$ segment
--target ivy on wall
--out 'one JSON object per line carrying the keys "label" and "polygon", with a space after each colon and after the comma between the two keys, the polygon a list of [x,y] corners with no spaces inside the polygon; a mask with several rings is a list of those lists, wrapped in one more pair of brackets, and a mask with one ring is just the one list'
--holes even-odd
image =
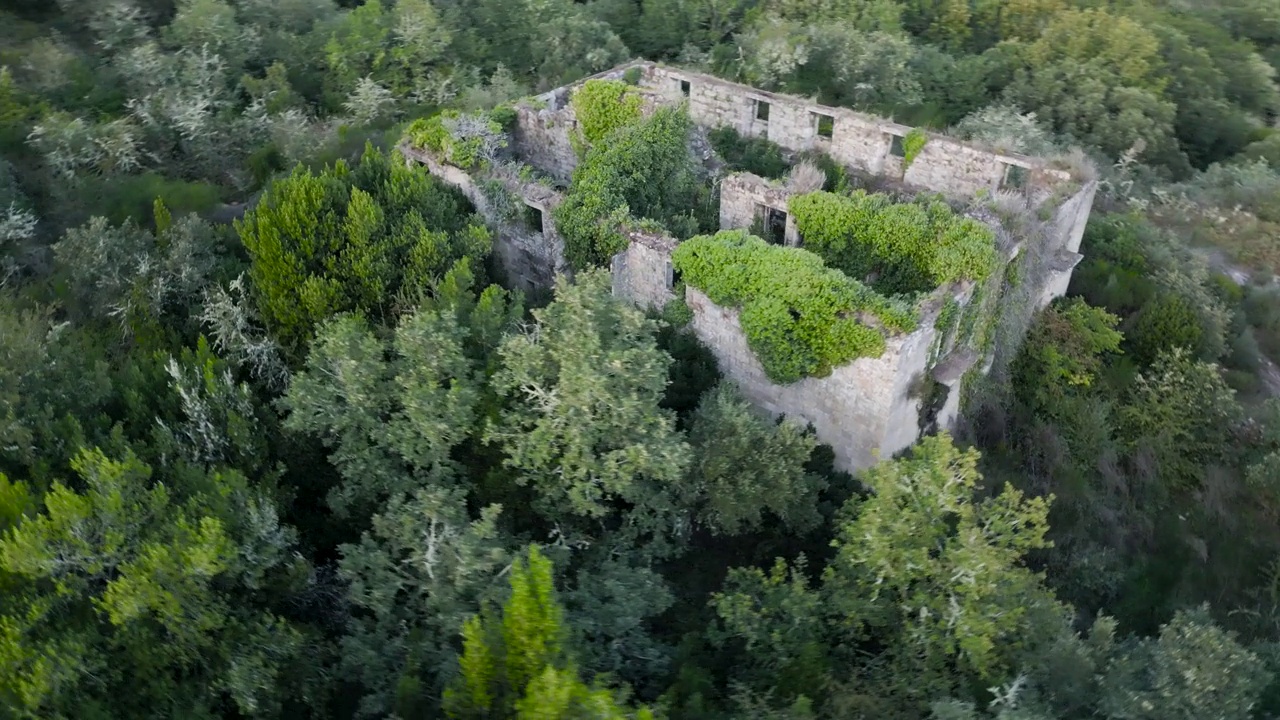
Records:
{"label": "ivy on wall", "polygon": [[618,129],[608,136],[608,141],[593,146],[575,171],[570,189],[563,202],[553,213],[558,231],[565,241],[565,258],[574,269],[606,264],[612,256],[626,247],[626,241],[618,229],[632,217],[651,220],[675,230],[670,224],[688,211],[689,199],[697,196],[699,189],[687,145],[690,121],[680,108],[662,108],[650,117]]}
{"label": "ivy on wall", "polygon": [[642,99],[635,87],[622,81],[595,79],[586,82],[573,93],[571,103],[582,134],[589,145],[595,145],[613,132],[640,119]]}
{"label": "ivy on wall", "polygon": [[885,194],[870,194],[858,189],[847,196],[821,191],[792,197],[788,206],[806,247],[832,266],[855,278],[869,278],[876,289],[887,294],[906,294],[928,292],[946,283],[963,279],[980,281],[991,273],[997,262],[994,236],[990,229],[975,220],[955,215],[946,203],[936,200],[899,204]]}
{"label": "ivy on wall", "polygon": [[913,331],[918,321],[915,310],[902,302],[882,296],[870,288],[825,265],[820,257],[803,249],[772,245],[740,229],[692,238],[677,247],[672,261],[687,283],[703,291],[715,304],[741,308],[740,320],[749,344],[771,380],[784,385],[810,376],[823,377],[836,367],[860,357],[879,357],[885,350],[885,333]]}

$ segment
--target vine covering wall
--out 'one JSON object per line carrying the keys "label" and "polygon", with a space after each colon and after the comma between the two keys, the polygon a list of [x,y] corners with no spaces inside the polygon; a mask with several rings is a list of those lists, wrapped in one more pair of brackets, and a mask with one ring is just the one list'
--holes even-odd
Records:
{"label": "vine covering wall", "polygon": [[998,264],[994,236],[989,228],[973,219],[958,216],[941,200],[899,204],[887,195],[867,193],[860,190],[847,195],[821,191],[793,197],[788,205],[806,248],[820,256],[830,265],[855,278],[874,277],[873,284],[877,290],[891,295],[928,292],[946,283],[963,279],[979,281],[987,277]]}
{"label": "vine covering wall", "polygon": [[775,246],[742,230],[735,230],[689,239],[673,252],[673,265],[682,273],[684,281],[703,291],[717,305],[741,308],[740,320],[749,344],[771,380],[784,385],[808,376],[825,377],[833,368],[861,357],[877,357],[885,351],[885,332],[909,332],[918,322],[915,310],[904,302],[884,297],[867,286],[826,265],[819,256],[799,248]]}
{"label": "vine covering wall", "polygon": [[625,248],[626,240],[617,229],[631,217],[655,221],[676,232],[671,223],[688,212],[690,200],[699,196],[700,187],[695,176],[687,144],[690,122],[683,110],[665,107],[653,115],[613,131],[606,141],[593,146],[575,171],[569,193],[554,215],[558,231],[564,239],[566,260],[576,269],[605,264],[615,254]]}
{"label": "vine covering wall", "polygon": [[589,145],[595,145],[616,130],[636,122],[640,118],[642,98],[635,87],[624,82],[616,80],[593,79],[586,82],[574,92],[571,102],[583,136]]}

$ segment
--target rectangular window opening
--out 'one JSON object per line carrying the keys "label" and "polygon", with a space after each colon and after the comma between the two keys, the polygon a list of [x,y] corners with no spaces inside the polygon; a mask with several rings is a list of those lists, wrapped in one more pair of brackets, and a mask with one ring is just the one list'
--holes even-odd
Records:
{"label": "rectangular window opening", "polygon": [[684,96],[689,96],[691,91],[691,85],[689,81],[685,80],[679,80],[679,86],[681,91]]}
{"label": "rectangular window opening", "polygon": [[1025,189],[1027,183],[1028,173],[1026,168],[1016,165],[1006,165],[1006,168],[1003,180],[1001,184],[1001,189],[1009,189],[1020,190]]}
{"label": "rectangular window opening", "polygon": [[905,154],[904,137],[897,135],[891,135],[890,155],[899,158],[905,158]]}
{"label": "rectangular window opening", "polygon": [[811,112],[818,137],[830,139],[833,137],[834,123],[834,117],[823,113]]}
{"label": "rectangular window opening", "polygon": [[534,232],[541,233],[544,231],[543,218],[543,213],[542,209],[533,205],[526,203],[524,210],[524,221],[527,229]]}
{"label": "rectangular window opening", "polygon": [[668,263],[668,267],[670,271],[671,282],[669,287],[673,289],[677,288],[683,281],[681,271],[675,268],[673,264]]}
{"label": "rectangular window opening", "polygon": [[755,118],[761,121],[768,122],[770,118],[770,105],[768,102],[760,100],[755,100]]}
{"label": "rectangular window opening", "polygon": [[778,245],[785,245],[786,236],[787,212],[764,205],[757,205],[757,217],[760,224],[764,239],[771,244]]}

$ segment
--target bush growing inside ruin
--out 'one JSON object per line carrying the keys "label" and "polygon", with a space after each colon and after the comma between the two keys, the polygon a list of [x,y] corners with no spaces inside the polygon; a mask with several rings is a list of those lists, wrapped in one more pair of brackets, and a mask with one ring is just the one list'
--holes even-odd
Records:
{"label": "bush growing inside ruin", "polygon": [[606,264],[613,255],[625,248],[626,242],[618,229],[629,217],[656,221],[675,231],[674,225],[687,223],[692,204],[697,202],[700,190],[687,144],[690,122],[683,109],[665,108],[640,122],[621,128],[593,147],[575,171],[571,188],[562,204],[554,212],[557,228],[564,239],[566,260],[576,269]]}
{"label": "bush growing inside ruin", "polygon": [[783,154],[782,148],[778,144],[764,138],[745,138],[736,130],[731,127],[719,127],[708,132],[708,137],[714,149],[732,170],[749,172],[768,178],[780,178],[788,171],[789,165]]}
{"label": "bush growing inside ruin", "polygon": [[824,264],[819,256],[798,248],[775,246],[740,229],[694,238],[682,243],[673,254],[673,262],[687,283],[699,289],[718,305],[741,308],[740,320],[749,344],[771,379],[779,383],[792,383],[804,377],[828,375],[833,368],[860,357],[877,357],[884,352],[886,331],[911,331],[918,320],[912,308],[881,295],[865,285]]}
{"label": "bush growing inside ruin", "polygon": [[914,128],[903,139],[902,143],[904,152],[903,161],[903,166],[904,170],[909,167],[919,155],[927,143],[928,139],[924,131],[918,128]]}
{"label": "bush growing inside ruin", "polygon": [[445,161],[460,168],[469,169],[482,162],[492,162],[500,150],[508,146],[507,134],[504,128],[511,119],[511,110],[504,109],[493,113],[477,112],[464,114],[454,110],[439,113],[429,118],[421,118],[413,122],[406,131],[406,138],[411,146],[432,151]]}
{"label": "bush growing inside ruin", "polygon": [[830,265],[855,278],[869,278],[878,291],[893,294],[906,294],[930,291],[948,282],[985,279],[997,265],[993,232],[978,221],[958,216],[942,201],[896,203],[888,195],[867,193],[860,190],[845,196],[822,191],[793,197],[788,205],[806,248],[820,256]]}
{"label": "bush growing inside ruin", "polygon": [[598,143],[613,132],[640,119],[642,98],[633,86],[621,81],[595,79],[586,82],[574,92],[571,103],[583,137],[591,145]]}

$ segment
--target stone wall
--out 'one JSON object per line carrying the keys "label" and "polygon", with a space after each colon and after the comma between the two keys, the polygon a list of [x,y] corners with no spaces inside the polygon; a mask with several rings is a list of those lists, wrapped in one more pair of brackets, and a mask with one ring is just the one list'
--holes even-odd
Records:
{"label": "stone wall", "polygon": [[798,246],[799,236],[794,218],[787,212],[791,193],[786,187],[749,173],[736,173],[723,178],[720,189],[720,229],[750,229],[756,220],[766,221],[765,213],[770,209],[785,216],[784,243],[789,246]]}
{"label": "stone wall", "polygon": [[576,131],[577,123],[574,111],[567,104],[567,91],[561,90],[558,95],[554,92],[540,97],[551,101],[544,106],[539,104],[526,102],[516,106],[516,123],[512,135],[513,148],[517,156],[567,187],[577,163],[577,157],[570,140],[572,133]]}
{"label": "stone wall", "polygon": [[1083,258],[1079,251],[1097,188],[1097,181],[1087,183],[1058,207],[1047,229],[1053,254],[1049,262],[1049,272],[1043,292],[1038,303],[1038,309],[1046,306],[1054,299],[1066,294],[1074,268]]}
{"label": "stone wall", "polygon": [[746,398],[759,408],[775,416],[783,415],[813,426],[820,440],[834,448],[837,468],[852,471],[863,469],[912,445],[919,438],[920,399],[912,397],[914,387],[924,375],[937,334],[931,316],[913,333],[888,337],[886,352],[879,358],[862,358],[836,368],[825,378],[806,378],[786,386],[773,383],[749,346],[735,309],[718,306],[694,287],[686,287],[686,299],[693,316],[690,328],[713,352],[724,375],[736,383]]}
{"label": "stone wall", "polygon": [[[443,162],[426,152],[403,145],[399,148],[408,163],[423,164],[431,174],[457,188],[471,201],[492,231],[494,251],[511,286],[527,291],[553,286],[557,275],[567,272],[563,240],[557,232],[551,213],[563,200],[563,196],[555,190],[540,183],[523,181],[512,172],[494,172],[478,178],[465,170]],[[480,186],[485,182],[496,182],[507,195],[507,207],[499,208]]]}
{"label": "stone wall", "polygon": [[636,230],[623,231],[630,241],[627,249],[612,258],[611,268],[614,296],[631,302],[645,309],[660,310],[675,297],[673,292],[674,276],[671,255],[678,242],[668,235]]}
{"label": "stone wall", "polygon": [[686,103],[692,121],[707,128],[728,126],[749,137],[764,137],[793,152],[815,149],[828,153],[836,161],[869,174],[900,181],[916,189],[964,197],[1011,187],[1027,192],[1035,204],[1052,194],[1053,187],[1070,179],[1069,173],[1047,166],[1043,160],[1015,154],[991,152],[936,133],[927,133],[927,143],[906,169],[896,140],[905,137],[913,128],[847,109],[822,105],[803,98],[764,91],[703,74],[637,60],[519,103],[512,143],[519,157],[567,186],[578,161],[570,140],[578,125],[569,101],[576,88],[591,79],[621,79],[629,68],[641,69],[640,89],[645,93],[646,112],[659,105]]}
{"label": "stone wall", "polygon": [[[571,139],[579,126],[570,101],[573,92],[588,80],[599,79],[621,80],[628,69],[635,67],[645,68],[649,63],[633,62],[594,75],[567,86],[555,89],[516,104],[516,123],[512,133],[513,149],[520,159],[545,173],[563,186],[567,187],[579,160]],[[647,93],[644,109],[651,111],[661,96]]]}
{"label": "stone wall", "polygon": [[687,102],[691,119],[706,127],[732,127],[746,137],[764,137],[791,151],[822,150],[838,162],[870,174],[894,178],[916,188],[956,196],[972,196],[981,190],[994,191],[1002,187],[1036,182],[1052,184],[1070,179],[1066,172],[1045,167],[1043,161],[1019,155],[990,152],[939,134],[929,133],[925,147],[904,172],[902,158],[894,152],[895,138],[905,137],[913,128],[846,109],[821,105],[803,98],[762,91],[708,75],[647,63],[641,85],[663,95],[671,103]]}

